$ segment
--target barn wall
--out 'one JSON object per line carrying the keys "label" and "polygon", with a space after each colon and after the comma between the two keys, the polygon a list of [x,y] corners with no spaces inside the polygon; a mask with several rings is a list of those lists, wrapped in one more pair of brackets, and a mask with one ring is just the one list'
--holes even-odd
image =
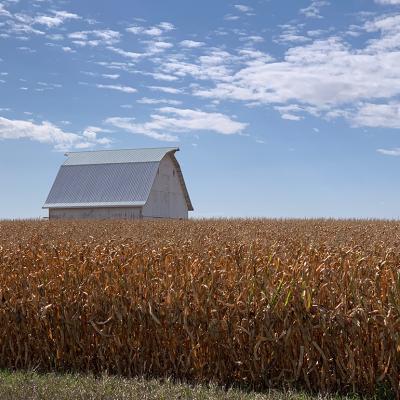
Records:
{"label": "barn wall", "polygon": [[49,218],[52,219],[137,219],[141,218],[141,207],[108,207],[106,208],[86,208],[54,209],[49,209]]}
{"label": "barn wall", "polygon": [[166,218],[173,218],[188,219],[188,209],[180,181],[174,164],[170,157],[166,155],[159,164],[159,169],[152,187],[148,200],[143,208],[143,217]]}

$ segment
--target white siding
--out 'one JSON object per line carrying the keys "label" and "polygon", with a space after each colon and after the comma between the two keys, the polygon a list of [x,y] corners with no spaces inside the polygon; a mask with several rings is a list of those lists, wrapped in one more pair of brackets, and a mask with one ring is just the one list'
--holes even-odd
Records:
{"label": "white siding", "polygon": [[141,207],[106,207],[104,208],[86,208],[54,209],[49,209],[49,218],[52,219],[137,219],[141,218]]}
{"label": "white siding", "polygon": [[174,164],[170,157],[167,154],[160,163],[158,172],[154,182],[147,202],[143,208],[143,218],[173,218],[188,219],[188,209],[183,190]]}

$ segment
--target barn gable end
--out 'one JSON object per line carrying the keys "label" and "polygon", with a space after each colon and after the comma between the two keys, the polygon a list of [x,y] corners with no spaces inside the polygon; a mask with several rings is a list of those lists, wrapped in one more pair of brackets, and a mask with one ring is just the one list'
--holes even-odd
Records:
{"label": "barn gable end", "polygon": [[188,204],[185,197],[185,187],[183,187],[176,165],[173,159],[173,155],[167,154],[161,161],[148,199],[143,208],[143,217],[164,218],[188,218],[188,211],[192,211],[191,203]]}

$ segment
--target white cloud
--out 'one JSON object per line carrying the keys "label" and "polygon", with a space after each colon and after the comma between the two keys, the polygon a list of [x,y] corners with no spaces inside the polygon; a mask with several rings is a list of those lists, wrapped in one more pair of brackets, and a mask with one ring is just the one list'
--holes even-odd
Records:
{"label": "white cloud", "polygon": [[311,40],[312,39],[302,34],[300,34],[300,30],[298,25],[285,24],[287,25],[285,25],[280,26],[284,29],[282,29],[282,33],[275,39],[273,40],[277,43],[290,43],[288,44],[297,43],[303,43]]}
{"label": "white cloud", "polygon": [[173,87],[155,86],[149,86],[149,89],[157,91],[160,91],[164,93],[173,94],[179,94],[183,92],[181,89],[173,88]]}
{"label": "white cloud", "polygon": [[168,49],[173,47],[173,44],[168,42],[162,41],[154,41],[156,42],[151,42],[151,45],[159,49]]}
{"label": "white cloud", "polygon": [[148,104],[152,105],[159,104],[178,105],[182,104],[182,101],[169,99],[158,99],[148,98],[144,97],[144,98],[137,100],[137,103],[142,104]]}
{"label": "white cloud", "polygon": [[162,22],[158,25],[162,30],[167,31],[165,32],[171,31],[175,29],[175,27],[172,23],[168,22]]}
{"label": "white cloud", "polygon": [[304,109],[297,105],[290,105],[286,106],[278,106],[274,107],[276,110],[280,112],[282,120],[283,119],[297,121],[303,119],[304,117],[294,113],[304,112]]}
{"label": "white cloud", "polygon": [[81,71],[79,72],[85,75],[93,77],[98,76],[98,74],[94,72],[90,71]]}
{"label": "white cloud", "polygon": [[[181,57],[174,57],[170,56],[168,60],[162,66],[162,70],[166,73],[170,73],[180,77],[191,76],[197,79],[206,80],[211,79],[212,81],[231,80],[233,72],[229,65],[239,61],[228,52],[221,50],[213,49],[205,55],[196,58],[197,63],[184,61]],[[252,51],[251,49],[244,57],[248,60]]]}
{"label": "white cloud", "polygon": [[120,56],[126,57],[132,60],[137,60],[144,56],[144,54],[140,53],[132,52],[123,50],[123,49],[113,47],[109,47],[107,48],[117,54],[122,55]]}
{"label": "white cloud", "polygon": [[63,46],[62,49],[64,52],[69,53],[75,53],[76,51],[72,49],[73,48],[67,46]]}
{"label": "white cloud", "polygon": [[[366,24],[365,29],[373,33],[377,32],[377,37],[370,41],[362,48],[354,48],[342,38],[334,36],[324,39],[315,40],[307,45],[297,45],[288,49],[281,60],[274,60],[265,53],[259,52],[243,64],[245,56],[238,60],[237,56],[214,57],[213,66],[218,73],[210,74],[210,70],[200,56],[195,64],[176,60],[165,63],[163,70],[181,76],[190,75],[196,79],[209,80],[209,84],[192,85],[192,91],[195,95],[216,100],[242,101],[249,105],[274,104],[278,105],[301,104],[304,112],[329,118],[345,117],[354,125],[372,125],[371,118],[366,115],[366,103],[386,103],[386,110],[379,106],[381,118],[380,126],[395,124],[387,115],[394,107],[391,101],[400,95],[400,40],[394,40],[400,30],[397,16],[387,16],[383,18],[376,18]],[[290,112],[284,117],[293,119],[301,118]],[[382,120],[385,116],[389,119],[385,125]]]}
{"label": "white cloud", "polygon": [[242,37],[238,40],[243,41],[247,41],[256,43],[260,43],[264,41],[264,38],[262,36],[256,35],[247,35]]}
{"label": "white cloud", "polygon": [[137,123],[134,118],[110,117],[105,120],[105,123],[109,124],[117,128],[122,129],[128,132],[135,134],[139,134],[147,136],[157,140],[170,142],[173,141],[178,141],[178,136],[172,135],[165,133],[161,133],[157,132],[156,127],[151,123]]}
{"label": "white cloud", "polygon": [[146,42],[148,46],[147,45],[147,50],[145,55],[148,56],[163,52],[168,49],[173,47],[173,44],[168,42],[162,41],[148,41],[150,42]]}
{"label": "white cloud", "polygon": [[387,32],[397,32],[400,28],[399,23],[400,25],[400,15],[391,15],[387,16],[379,17],[371,21],[367,21],[365,25],[366,30],[370,32],[378,31]]}
{"label": "white cloud", "polygon": [[312,0],[310,5],[307,7],[300,10],[300,13],[309,18],[323,18],[320,14],[320,10],[322,7],[330,5],[331,4],[327,1],[323,0]]}
{"label": "white cloud", "polygon": [[71,145],[79,141],[79,135],[62,131],[61,129],[49,122],[45,121],[40,124],[35,124],[29,121],[17,120],[12,120],[0,117],[0,139],[16,139],[27,138],[45,143],[62,144],[66,144]]}
{"label": "white cloud", "polygon": [[104,145],[109,144],[113,141],[107,138],[100,138],[100,140],[97,136],[98,133],[102,133],[109,132],[109,130],[106,130],[102,128],[94,126],[89,126],[83,131],[82,136],[85,138],[90,142],[96,142]]}
{"label": "white cloud", "polygon": [[145,135],[158,140],[171,141],[178,141],[177,133],[183,134],[187,132],[208,131],[226,135],[237,134],[241,133],[247,126],[247,124],[236,121],[225,115],[220,113],[210,113],[197,110],[185,109],[181,109],[170,107],[163,107],[159,109],[157,114],[152,114],[150,122],[139,123],[133,118],[128,118],[114,117],[108,118],[105,122],[109,124],[132,133]]}
{"label": "white cloud", "polygon": [[303,117],[296,115],[287,113],[283,113],[282,115],[281,113],[281,118],[287,120],[298,121],[302,119],[303,119]]}
{"label": "white cloud", "polygon": [[33,24],[45,25],[49,28],[56,27],[62,24],[67,20],[74,20],[81,19],[81,17],[76,14],[65,11],[53,11],[54,16],[48,15],[46,15],[36,16],[32,21]]}
{"label": "white cloud", "polygon": [[11,15],[9,11],[8,11],[4,8],[4,4],[1,4],[0,2],[0,16],[11,17]]}
{"label": "white cloud", "polygon": [[11,18],[6,21],[7,28],[6,29],[6,35],[12,33],[16,34],[18,38],[26,40],[28,36],[19,36],[22,35],[29,35],[33,34],[38,35],[45,35],[45,32],[42,31],[31,26],[33,23],[33,19],[30,17],[23,14],[15,14],[11,20]]}
{"label": "white cloud", "polygon": [[126,31],[133,34],[138,35],[156,36],[160,36],[164,34],[166,32],[168,32],[175,29],[174,25],[168,22],[162,22],[156,26],[145,27],[143,26],[135,25],[127,28]]}
{"label": "white cloud", "polygon": [[145,29],[141,32],[144,34],[151,36],[158,36],[162,35],[163,32],[162,29],[161,29],[157,27],[151,27],[146,29]]}
{"label": "white cloud", "polygon": [[235,15],[228,14],[224,16],[224,20],[229,21],[234,21],[239,19],[239,16]]}
{"label": "white cloud", "polygon": [[179,79],[175,76],[167,74],[156,72],[158,73],[150,73],[150,74],[153,78],[157,80],[168,81],[170,82],[178,80]]}
{"label": "white cloud", "polygon": [[392,102],[388,104],[383,104],[365,103],[360,106],[356,112],[351,118],[353,124],[357,126],[376,127],[400,129],[400,102]]}
{"label": "white cloud", "polygon": [[46,37],[50,40],[56,41],[60,41],[64,39],[64,36],[61,34],[48,34]]}
{"label": "white cloud", "polygon": [[190,40],[184,40],[180,42],[180,46],[187,48],[196,48],[204,46],[206,44],[203,42],[196,41]]}
{"label": "white cloud", "polygon": [[32,53],[36,53],[36,50],[34,49],[32,49],[26,46],[19,46],[21,47],[17,47],[17,49],[23,51],[23,52]]}
{"label": "white cloud", "polygon": [[37,84],[40,87],[38,87],[34,90],[41,92],[47,90],[51,90],[59,88],[62,88],[62,84],[56,83],[51,83],[39,81]]}
{"label": "white cloud", "polygon": [[252,11],[252,8],[248,6],[240,4],[237,4],[233,6],[235,7],[235,8],[240,11],[246,13]]}
{"label": "white cloud", "polygon": [[276,42],[281,43],[302,43],[310,41],[310,38],[306,37],[308,36],[294,34],[290,33],[282,33],[279,37],[279,38],[275,40]]}
{"label": "white cloud", "polygon": [[13,120],[2,117],[0,117],[0,140],[13,139],[28,139],[40,142],[54,145],[55,148],[59,150],[65,150],[71,148],[91,147],[97,144],[101,144],[105,145],[109,143],[109,139],[105,138],[99,139],[95,136],[88,137],[88,131],[84,131],[82,135],[70,132],[66,132],[50,122],[46,121],[39,123],[35,123],[31,121],[19,120]]}
{"label": "white cloud", "polygon": [[384,5],[400,5],[400,0],[375,0],[376,3]]}
{"label": "white cloud", "polygon": [[394,156],[400,156],[400,148],[395,148],[391,149],[377,149],[377,153],[378,152],[385,155]]}
{"label": "white cloud", "polygon": [[140,26],[132,26],[128,28],[127,27],[126,31],[131,33],[134,34],[139,34],[143,32],[144,28]]}
{"label": "white cloud", "polygon": [[368,49],[371,52],[382,52],[392,50],[400,50],[400,15],[389,15],[391,16],[378,17],[372,21],[368,21],[365,25],[365,29],[369,32],[381,32],[381,36],[377,38],[369,40],[369,44]]}
{"label": "white cloud", "polygon": [[133,93],[137,92],[137,89],[134,88],[129,86],[116,85],[98,84],[97,83],[96,87],[102,89],[107,89],[114,90],[126,93]]}
{"label": "white cloud", "polygon": [[84,47],[85,46],[90,46],[94,47],[102,45],[110,46],[120,41],[121,34],[119,32],[109,29],[104,30],[98,30],[86,31],[72,32],[67,36],[72,40],[74,44]]}
{"label": "white cloud", "polygon": [[122,62],[110,61],[106,62],[103,61],[99,62],[94,62],[97,64],[109,69],[114,70],[119,70],[129,72],[137,72],[137,70],[136,69],[132,69],[135,65],[131,62]]}
{"label": "white cloud", "polygon": [[[6,22],[7,28],[5,33],[8,34],[12,33],[16,34],[19,39],[27,40],[29,35],[33,34],[38,35],[43,35],[46,33],[41,30],[37,29],[36,25],[52,28],[60,26],[68,20],[77,20],[82,18],[76,14],[65,11],[52,11],[52,14],[31,16],[24,13],[16,13],[12,15],[8,12],[4,14],[4,7],[0,4],[0,15],[2,14],[10,18]],[[59,40],[60,36],[59,34],[57,35],[49,35],[48,38],[52,40]]]}
{"label": "white cloud", "polygon": [[102,74],[102,77],[109,79],[115,80],[119,78],[121,76],[118,74]]}
{"label": "white cloud", "polygon": [[227,135],[240,133],[246,128],[247,124],[235,121],[223,114],[219,113],[210,113],[196,110],[186,109],[179,109],[171,107],[165,107],[158,109],[161,113],[170,115],[167,117],[153,116],[153,119],[156,120],[168,130],[171,130],[176,132],[180,131],[184,132],[186,130],[208,130]]}

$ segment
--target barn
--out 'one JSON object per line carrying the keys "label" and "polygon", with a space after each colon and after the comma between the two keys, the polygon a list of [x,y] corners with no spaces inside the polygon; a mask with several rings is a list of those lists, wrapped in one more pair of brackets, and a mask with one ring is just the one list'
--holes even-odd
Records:
{"label": "barn", "polygon": [[43,208],[49,209],[49,219],[142,219],[165,218],[188,219],[188,214],[193,208],[185,183],[180,166],[174,154],[180,149],[170,147],[166,148],[133,149],[71,152],[65,154],[67,158],[60,168]]}

